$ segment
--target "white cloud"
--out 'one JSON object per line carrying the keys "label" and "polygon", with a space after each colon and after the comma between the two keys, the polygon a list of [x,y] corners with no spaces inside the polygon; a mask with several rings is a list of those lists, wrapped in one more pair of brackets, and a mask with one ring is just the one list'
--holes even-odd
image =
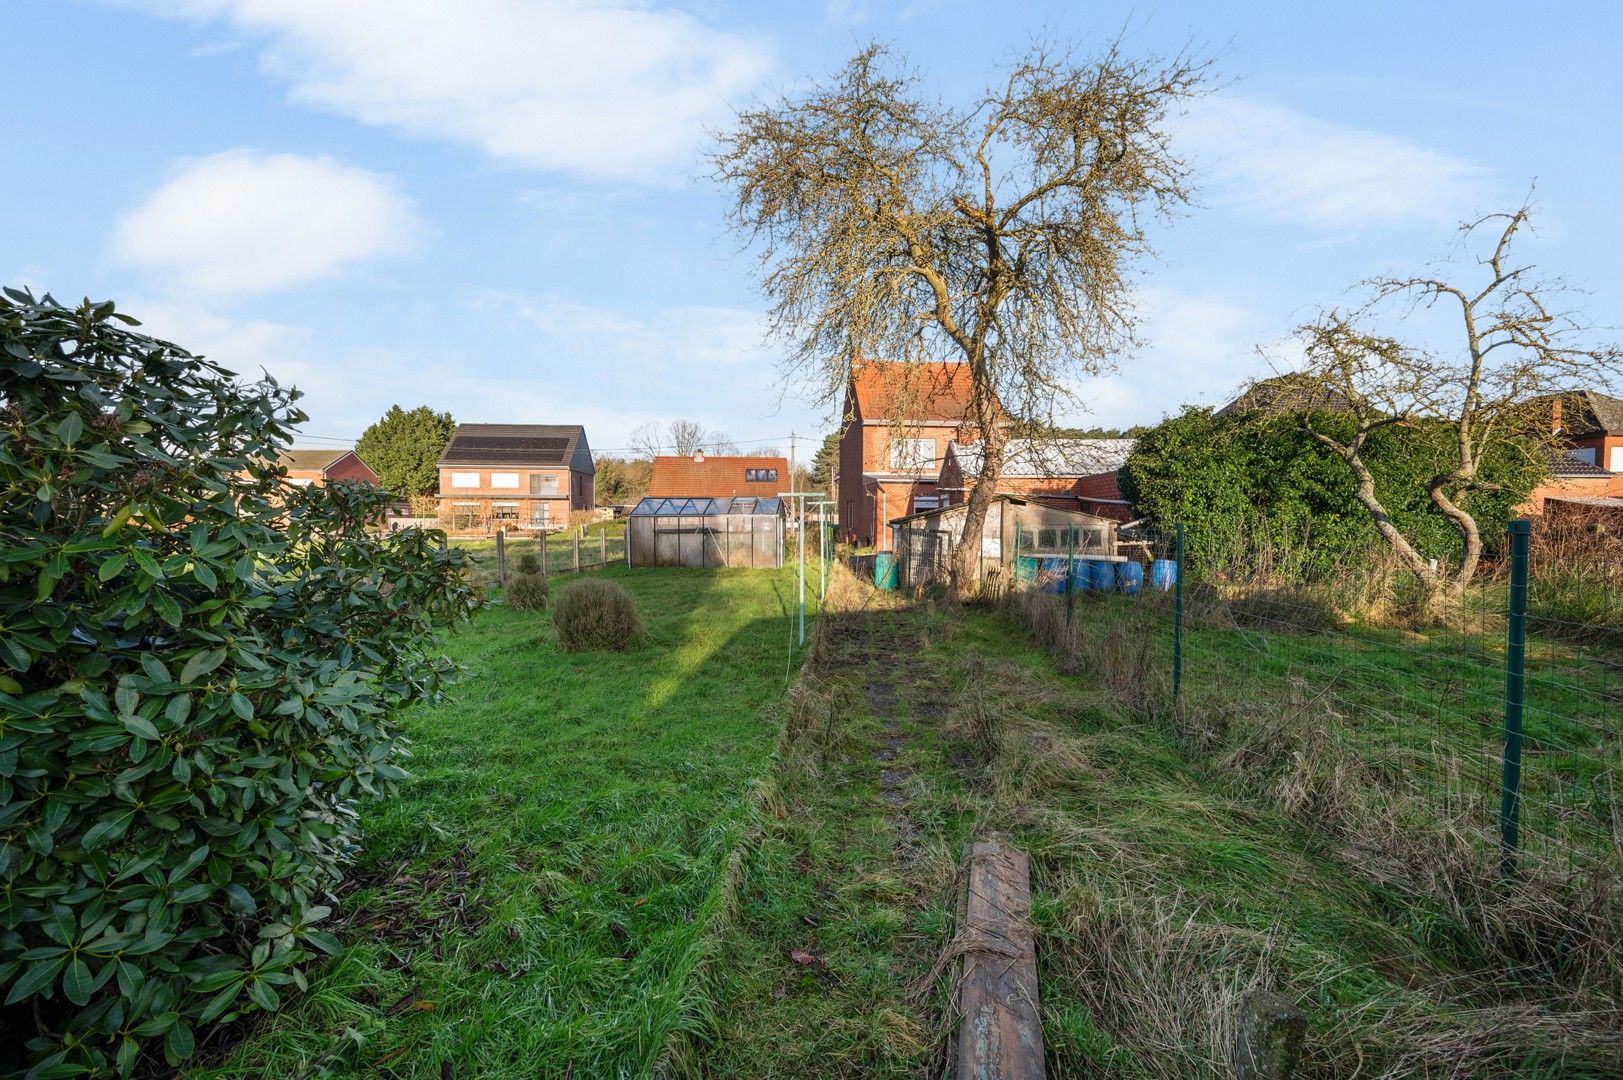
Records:
{"label": "white cloud", "polygon": [[784,445],[791,429],[808,439],[828,429],[829,423],[790,398],[779,412],[773,409],[779,384],[774,354],[762,344],[763,317],[739,308],[690,306],[610,308],[529,292],[460,293],[470,318],[452,328],[424,325],[422,334],[373,345],[378,337],[354,326],[329,334],[318,325],[237,318],[194,303],[136,296],[119,307],[144,322],[144,331],[171,340],[251,379],[262,371],[305,392],[298,405],[312,415],[303,431],[313,436],[353,439],[392,404],[429,404],[463,421],[582,423],[595,448],[625,447],[630,431],[645,421],[689,418],[745,441],[769,438]]}
{"label": "white cloud", "polygon": [[183,162],[163,185],[123,216],[117,224],[109,249],[115,260],[149,269],[171,287],[219,297],[261,294],[336,276],[357,263],[410,251],[420,228],[412,205],[390,177],[345,164],[325,156],[312,157],[239,149]]}
{"label": "white cloud", "polygon": [[124,0],[158,13],[208,21],[219,20],[262,44],[264,69],[288,82],[290,100],[376,125],[467,144],[506,164],[591,178],[645,182],[679,180],[691,172],[705,125],[725,119],[728,102],[758,86],[772,65],[771,48],[761,40],[712,28],[690,14],[633,0],[592,4],[578,0],[188,0]]}
{"label": "white cloud", "polygon": [[1258,352],[1258,348],[1288,331],[1237,297],[1212,293],[1193,293],[1165,287],[1147,287],[1138,293],[1143,346],[1135,355],[1122,359],[1115,372],[1082,381],[1076,392],[1089,409],[1088,414],[1071,419],[1075,424],[1119,427],[1154,422],[1186,405],[1221,405],[1231,399],[1235,390],[1254,378],[1270,373],[1270,361]]}
{"label": "white cloud", "polygon": [[1494,174],[1482,165],[1402,137],[1335,124],[1284,107],[1231,94],[1216,94],[1195,103],[1177,126],[1178,147],[1194,159],[1199,173],[1221,203],[1265,219],[1333,231],[1422,223],[1452,223],[1469,215],[1494,186]]}

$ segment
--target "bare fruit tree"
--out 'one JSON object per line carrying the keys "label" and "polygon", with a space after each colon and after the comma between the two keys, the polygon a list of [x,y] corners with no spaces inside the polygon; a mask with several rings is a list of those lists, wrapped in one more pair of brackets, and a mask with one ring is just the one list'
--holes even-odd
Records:
{"label": "bare fruit tree", "polygon": [[[1345,461],[1357,485],[1358,498],[1392,552],[1421,584],[1425,614],[1441,617],[1459,603],[1478,570],[1484,548],[1480,527],[1470,508],[1470,495],[1491,487],[1481,477],[1483,460],[1509,443],[1540,456],[1557,445],[1550,418],[1552,397],[1582,389],[1613,387],[1622,354],[1617,347],[1592,344],[1593,328],[1562,305],[1570,292],[1561,282],[1537,278],[1533,267],[1511,259],[1513,242],[1530,217],[1526,205],[1513,212],[1493,214],[1462,227],[1466,242],[1496,229],[1492,250],[1478,258],[1486,279],[1469,286],[1439,277],[1377,278],[1367,283],[1373,298],[1355,314],[1332,311],[1304,329],[1308,375],[1322,387],[1326,398],[1341,401],[1352,418],[1351,430],[1326,422],[1324,413],[1303,416],[1311,435]],[[1434,569],[1392,519],[1376,487],[1365,453],[1375,431],[1394,425],[1425,425],[1440,432],[1447,444],[1445,467],[1423,480],[1429,500],[1460,534],[1459,562]],[[1455,345],[1437,350],[1416,347],[1366,328],[1368,320],[1393,301],[1408,301],[1400,316],[1441,305],[1454,322]]]}
{"label": "bare fruit tree", "polygon": [[1145,217],[1168,214],[1188,200],[1188,168],[1171,149],[1167,122],[1176,108],[1203,91],[1207,63],[1183,56],[1168,60],[1128,58],[1118,41],[1090,60],[1035,45],[996,87],[970,108],[956,109],[929,101],[915,76],[878,44],[864,49],[828,82],[740,114],[712,155],[715,178],[734,192],[733,225],[759,251],[762,287],[772,302],[773,330],[792,345],[786,373],[815,383],[826,402],[838,396],[858,359],[967,363],[972,377],[968,419],[984,442],[983,461],[969,498],[966,525],[951,561],[954,592],[963,593],[975,576],[982,530],[1003,464],[1008,424],[1044,429],[1074,398],[1075,379],[1102,370],[1134,336],[1129,264],[1149,251]]}

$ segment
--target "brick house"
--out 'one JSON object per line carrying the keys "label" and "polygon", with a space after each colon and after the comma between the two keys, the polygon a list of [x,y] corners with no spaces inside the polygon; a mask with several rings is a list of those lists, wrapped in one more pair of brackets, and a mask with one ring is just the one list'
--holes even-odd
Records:
{"label": "brick house", "polygon": [[891,550],[890,530],[883,525],[899,517],[940,506],[937,484],[949,443],[970,443],[978,437],[968,413],[971,397],[971,377],[968,365],[952,363],[889,363],[869,361],[855,364],[848,384],[842,414],[837,482],[837,513],[840,538],[845,542]]}
{"label": "brick house", "polygon": [[[1057,508],[1074,510],[1118,521],[1131,520],[1130,507],[1121,496],[1118,478],[1136,442],[1126,437],[1052,440],[1012,439],[1005,448],[1005,461],[998,484],[998,493],[1028,497]],[[984,461],[980,443],[950,443],[937,484],[943,507],[965,502]]]}
{"label": "brick house", "polygon": [[595,503],[595,467],[583,426],[571,425],[509,424],[460,424],[438,462],[440,478],[438,501],[439,519],[452,529],[546,529],[566,527],[571,513],[593,510]]}
{"label": "brick house", "polygon": [[277,464],[287,472],[287,482],[296,486],[323,486],[335,480],[353,480],[374,484],[380,483],[377,474],[352,450],[291,448],[278,453]]}
{"label": "brick house", "polygon": [[1529,514],[1560,514],[1564,516],[1590,516],[1594,510],[1613,511],[1623,508],[1623,400],[1593,391],[1580,391],[1546,398],[1552,433],[1560,444],[1551,453],[1550,476],[1536,488],[1519,510]]}
{"label": "brick house", "polygon": [[772,498],[787,490],[790,476],[788,461],[784,457],[740,456],[711,456],[701,452],[688,456],[658,456],[654,458],[647,496],[659,498],[681,497],[743,497]]}

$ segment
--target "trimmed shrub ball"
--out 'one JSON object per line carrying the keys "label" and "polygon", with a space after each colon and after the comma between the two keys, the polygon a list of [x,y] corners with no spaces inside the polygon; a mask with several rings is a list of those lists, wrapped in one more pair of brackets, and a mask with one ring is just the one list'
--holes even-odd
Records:
{"label": "trimmed shrub ball", "polygon": [[506,605],[518,611],[533,611],[545,609],[548,601],[548,583],[546,578],[539,573],[522,571],[511,574],[506,590]]}
{"label": "trimmed shrub ball", "polygon": [[568,651],[593,650],[624,650],[642,636],[642,626],[632,597],[624,588],[614,582],[591,579],[578,579],[562,588],[553,606],[553,619],[561,645]]}

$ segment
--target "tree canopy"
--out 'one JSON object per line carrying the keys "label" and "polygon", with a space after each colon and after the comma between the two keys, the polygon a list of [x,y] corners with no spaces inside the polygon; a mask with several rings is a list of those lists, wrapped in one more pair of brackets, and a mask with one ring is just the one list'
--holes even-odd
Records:
{"label": "tree canopy", "polygon": [[829,400],[841,394],[858,359],[967,363],[973,384],[967,420],[979,430],[984,452],[952,563],[955,590],[968,588],[980,553],[980,532],[1003,465],[1004,421],[1051,424],[1056,408],[1072,400],[1074,377],[1101,370],[1134,334],[1130,265],[1149,250],[1146,219],[1182,205],[1188,198],[1188,169],[1172,150],[1168,124],[1175,109],[1202,90],[1207,65],[1182,55],[1168,60],[1132,58],[1116,41],[1088,60],[1039,45],[1017,60],[979,100],[961,109],[941,104],[924,91],[920,79],[882,45],[867,46],[830,79],[740,115],[712,155],[715,179],[734,193],[733,224],[759,254],[761,283],[772,302],[773,328],[791,344],[788,374],[808,380]]}
{"label": "tree canopy", "polygon": [[[1184,523],[1190,560],[1196,573],[1251,569],[1256,553],[1266,549],[1281,567],[1307,576],[1366,561],[1384,542],[1358,498],[1356,482],[1337,455],[1313,437],[1299,414],[1243,414],[1216,419],[1208,409],[1190,408],[1141,434],[1122,474],[1122,493],[1140,513],[1164,530]],[[1421,558],[1457,562],[1463,553],[1459,533],[1428,497],[1423,480],[1448,463],[1452,449],[1447,426],[1435,423],[1385,427],[1370,437],[1365,452],[1376,490],[1389,509],[1394,525],[1412,537]],[[1526,447],[1508,444],[1496,448],[1483,463],[1484,486],[1469,495],[1467,506],[1485,528],[1497,536],[1543,472]],[[1310,417],[1314,429],[1348,435],[1357,422],[1350,415],[1319,411]]]}
{"label": "tree canopy", "polygon": [[424,404],[408,411],[394,404],[382,417],[364,431],[356,445],[356,453],[378,474],[381,487],[398,498],[411,498],[437,493],[439,480],[438,461],[455,431],[456,424],[449,412],[436,412]]}

